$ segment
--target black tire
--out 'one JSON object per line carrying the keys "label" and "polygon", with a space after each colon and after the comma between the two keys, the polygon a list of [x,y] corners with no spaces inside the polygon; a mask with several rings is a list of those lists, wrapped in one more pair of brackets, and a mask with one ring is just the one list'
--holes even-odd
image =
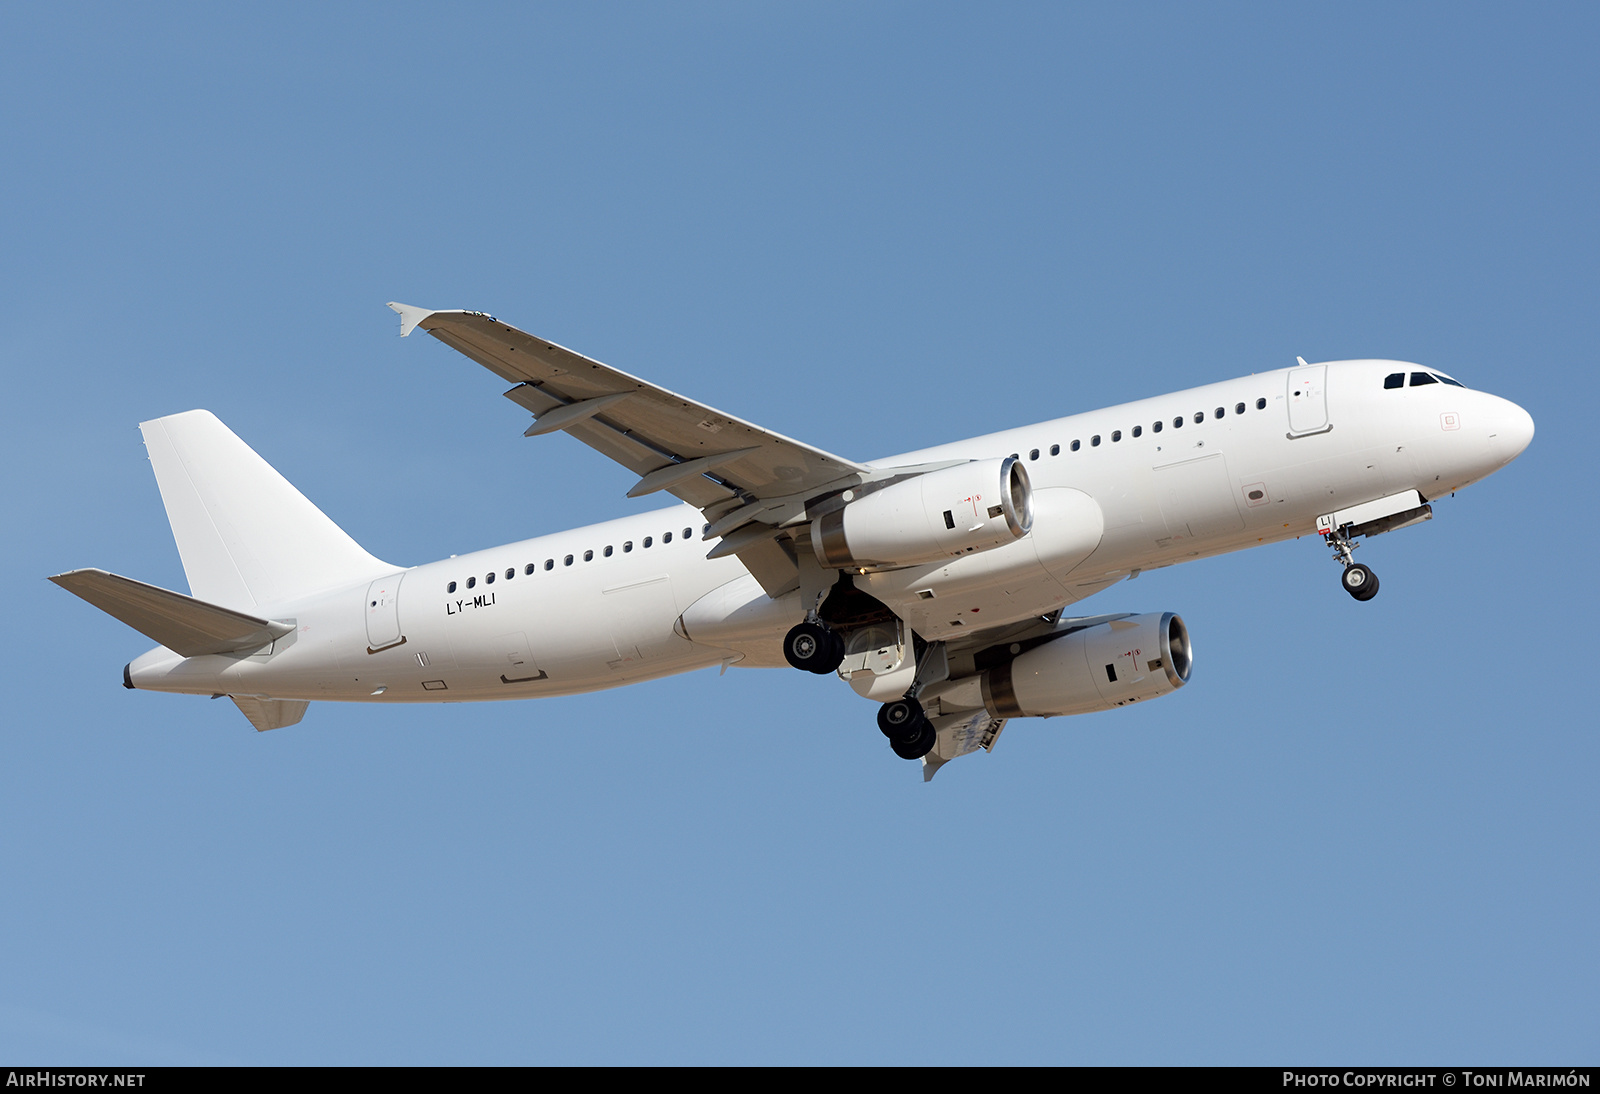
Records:
{"label": "black tire", "polygon": [[845,657],[845,643],[843,638],[838,632],[828,629],[827,634],[829,645],[827,658],[817,667],[811,670],[819,675],[833,673],[838,669]]}
{"label": "black tire", "polygon": [[784,652],[786,660],[794,668],[818,674],[824,674],[835,671],[843,660],[844,648],[843,641],[827,627],[815,623],[803,622],[790,629],[784,640]]}
{"label": "black tire", "polygon": [[919,716],[916,733],[890,739],[891,749],[901,758],[911,760],[920,759],[932,750],[937,743],[937,732],[926,717]]}
{"label": "black tire", "polygon": [[913,735],[918,721],[925,721],[923,710],[919,700],[902,698],[882,705],[876,718],[881,732],[892,741]]}
{"label": "black tire", "polygon": [[1370,600],[1377,594],[1379,587],[1378,578],[1370,568],[1363,564],[1353,564],[1346,568],[1342,576],[1342,584],[1346,591],[1355,599],[1362,602]]}

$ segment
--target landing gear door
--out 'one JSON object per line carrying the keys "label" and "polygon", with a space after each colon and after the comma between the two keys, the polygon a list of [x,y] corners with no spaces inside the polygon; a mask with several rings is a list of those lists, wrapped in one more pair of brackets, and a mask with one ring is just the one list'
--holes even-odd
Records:
{"label": "landing gear door", "polygon": [[398,592],[405,572],[401,572],[372,582],[367,592],[366,603],[366,625],[369,642],[368,652],[372,653],[404,643],[398,613]]}
{"label": "landing gear door", "polygon": [[1295,437],[1324,432],[1330,429],[1326,397],[1326,365],[1310,365],[1289,370],[1287,398],[1290,436]]}

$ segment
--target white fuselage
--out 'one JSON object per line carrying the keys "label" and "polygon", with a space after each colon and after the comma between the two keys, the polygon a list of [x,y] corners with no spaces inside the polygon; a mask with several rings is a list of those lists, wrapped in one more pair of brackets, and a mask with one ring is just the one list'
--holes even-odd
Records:
{"label": "white fuselage", "polygon": [[[1039,504],[1033,532],[1015,543],[943,563],[859,573],[855,585],[881,600],[926,639],[943,638],[1048,613],[1140,571],[1313,533],[1318,516],[1414,489],[1430,500],[1477,481],[1512,460],[1532,438],[1532,419],[1505,399],[1445,383],[1385,389],[1385,376],[1419,367],[1390,361],[1349,361],[1264,373],[873,461],[879,467],[1021,455]],[[141,689],[286,698],[416,702],[526,698],[607,688],[724,662],[760,666],[782,664],[779,641],[804,612],[797,595],[769,602],[736,556],[707,560],[700,511],[682,505],[420,565],[369,586],[334,589],[292,603],[261,605],[265,615],[297,624],[296,632],[255,655],[183,657],[159,647],[129,665],[129,682]],[[716,628],[713,644],[679,621],[698,602],[749,624]]]}

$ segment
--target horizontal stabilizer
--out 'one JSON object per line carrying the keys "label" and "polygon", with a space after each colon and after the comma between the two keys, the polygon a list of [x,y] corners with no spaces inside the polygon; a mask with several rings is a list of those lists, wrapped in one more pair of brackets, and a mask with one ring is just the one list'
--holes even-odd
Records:
{"label": "horizontal stabilizer", "polygon": [[293,624],[261,619],[98,569],[78,569],[48,579],[184,657],[256,650],[295,630]]}
{"label": "horizontal stabilizer", "polygon": [[264,698],[248,696],[229,696],[258,732],[287,727],[298,723],[305,716],[309,700],[291,700]]}

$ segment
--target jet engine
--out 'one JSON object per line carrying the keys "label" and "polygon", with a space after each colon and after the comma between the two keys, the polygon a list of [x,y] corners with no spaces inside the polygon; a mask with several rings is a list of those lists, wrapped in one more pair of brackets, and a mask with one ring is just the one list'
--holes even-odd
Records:
{"label": "jet engine", "polygon": [[845,492],[846,505],[816,519],[812,525],[812,546],[821,565],[838,569],[882,565],[901,566],[947,559],[993,548],[1026,536],[1033,523],[1032,487],[1024,465],[1015,457],[974,462],[918,475],[856,498]]}
{"label": "jet engine", "polygon": [[995,718],[1050,716],[1100,711],[1168,694],[1187,683],[1192,669],[1192,646],[1182,618],[1172,613],[1148,613],[1110,621],[1071,632],[1025,651],[981,674],[981,693],[985,708]]}

